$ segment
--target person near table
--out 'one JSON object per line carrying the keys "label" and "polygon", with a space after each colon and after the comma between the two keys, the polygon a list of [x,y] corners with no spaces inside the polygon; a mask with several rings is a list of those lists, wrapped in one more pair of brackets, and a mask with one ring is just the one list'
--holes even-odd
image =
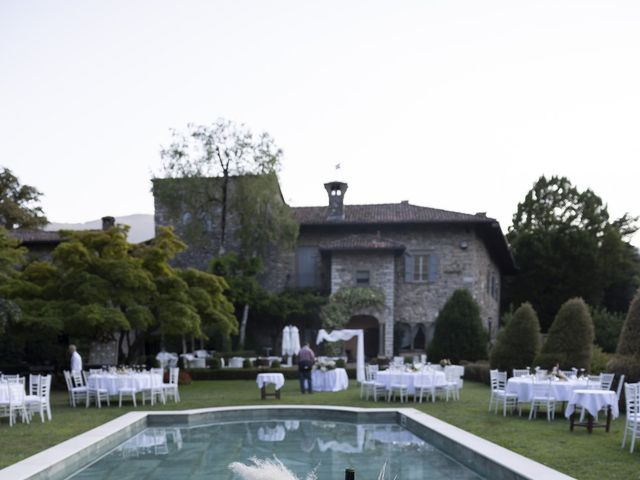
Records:
{"label": "person near table", "polygon": [[312,388],[312,368],[315,361],[315,355],[308,342],[303,345],[298,354],[298,363],[300,387],[301,393],[305,394],[305,382],[307,386],[307,390],[310,394],[313,393]]}
{"label": "person near table", "polygon": [[75,344],[69,344],[69,352],[71,356],[70,359],[70,372],[78,371],[82,371],[82,359],[80,355],[77,351]]}

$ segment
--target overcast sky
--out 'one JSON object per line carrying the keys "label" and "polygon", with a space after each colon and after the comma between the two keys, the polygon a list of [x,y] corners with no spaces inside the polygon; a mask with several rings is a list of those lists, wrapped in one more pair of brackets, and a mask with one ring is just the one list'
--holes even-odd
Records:
{"label": "overcast sky", "polygon": [[418,205],[471,213],[483,211],[499,220],[505,233],[516,207],[540,175],[567,175],[580,189],[591,188],[607,202],[611,215],[640,214],[638,187],[640,176],[640,1],[538,0],[292,1],[160,1],[56,1],[0,0],[0,164],[43,192],[42,204],[50,221],[75,222],[113,215],[154,212],[149,178],[159,169],[159,148],[170,141],[169,129],[224,117],[272,135],[284,152],[281,184],[286,201],[295,206],[327,204],[323,183],[335,179],[349,182],[346,204],[408,201]]}

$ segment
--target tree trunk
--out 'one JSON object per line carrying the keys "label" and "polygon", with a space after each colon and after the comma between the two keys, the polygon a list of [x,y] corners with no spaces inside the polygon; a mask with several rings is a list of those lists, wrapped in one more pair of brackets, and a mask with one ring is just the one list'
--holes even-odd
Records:
{"label": "tree trunk", "polygon": [[195,338],[193,334],[191,336],[191,352],[194,352],[195,350]]}
{"label": "tree trunk", "polygon": [[186,338],[184,334],[182,336],[182,353],[185,354],[187,353],[187,349]]}
{"label": "tree trunk", "polygon": [[245,341],[246,327],[248,319],[249,308],[249,304],[245,304],[243,309],[243,313],[240,328],[239,348],[244,350]]}
{"label": "tree trunk", "polygon": [[220,230],[220,243],[218,253],[221,257],[225,252],[225,243],[226,229],[228,194],[229,176],[228,171],[224,170],[223,173],[222,188],[221,207]]}

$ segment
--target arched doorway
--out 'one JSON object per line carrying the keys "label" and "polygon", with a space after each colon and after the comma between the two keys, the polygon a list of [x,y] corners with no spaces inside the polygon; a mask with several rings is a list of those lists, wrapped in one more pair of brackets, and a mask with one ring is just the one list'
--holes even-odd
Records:
{"label": "arched doorway", "polygon": [[426,334],[425,326],[422,324],[417,324],[415,334],[413,340],[413,350],[426,350],[427,341]]}
{"label": "arched doorway", "polygon": [[[368,315],[354,315],[344,327],[346,329],[362,329],[364,332],[364,349],[366,358],[374,358],[378,356],[379,342],[379,322],[375,317]],[[356,361],[357,338],[355,337],[344,343],[345,352],[349,353],[349,361]]]}

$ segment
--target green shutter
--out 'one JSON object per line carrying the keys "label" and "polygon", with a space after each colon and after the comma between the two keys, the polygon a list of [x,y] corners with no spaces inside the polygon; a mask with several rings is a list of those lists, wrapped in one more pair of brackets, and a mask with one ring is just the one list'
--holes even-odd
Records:
{"label": "green shutter", "polygon": [[439,277],[439,256],[435,253],[431,253],[429,256],[429,265],[428,278],[429,282],[436,282]]}
{"label": "green shutter", "polygon": [[404,257],[405,269],[405,282],[413,282],[414,280],[414,260],[413,256],[408,253],[405,253]]}

